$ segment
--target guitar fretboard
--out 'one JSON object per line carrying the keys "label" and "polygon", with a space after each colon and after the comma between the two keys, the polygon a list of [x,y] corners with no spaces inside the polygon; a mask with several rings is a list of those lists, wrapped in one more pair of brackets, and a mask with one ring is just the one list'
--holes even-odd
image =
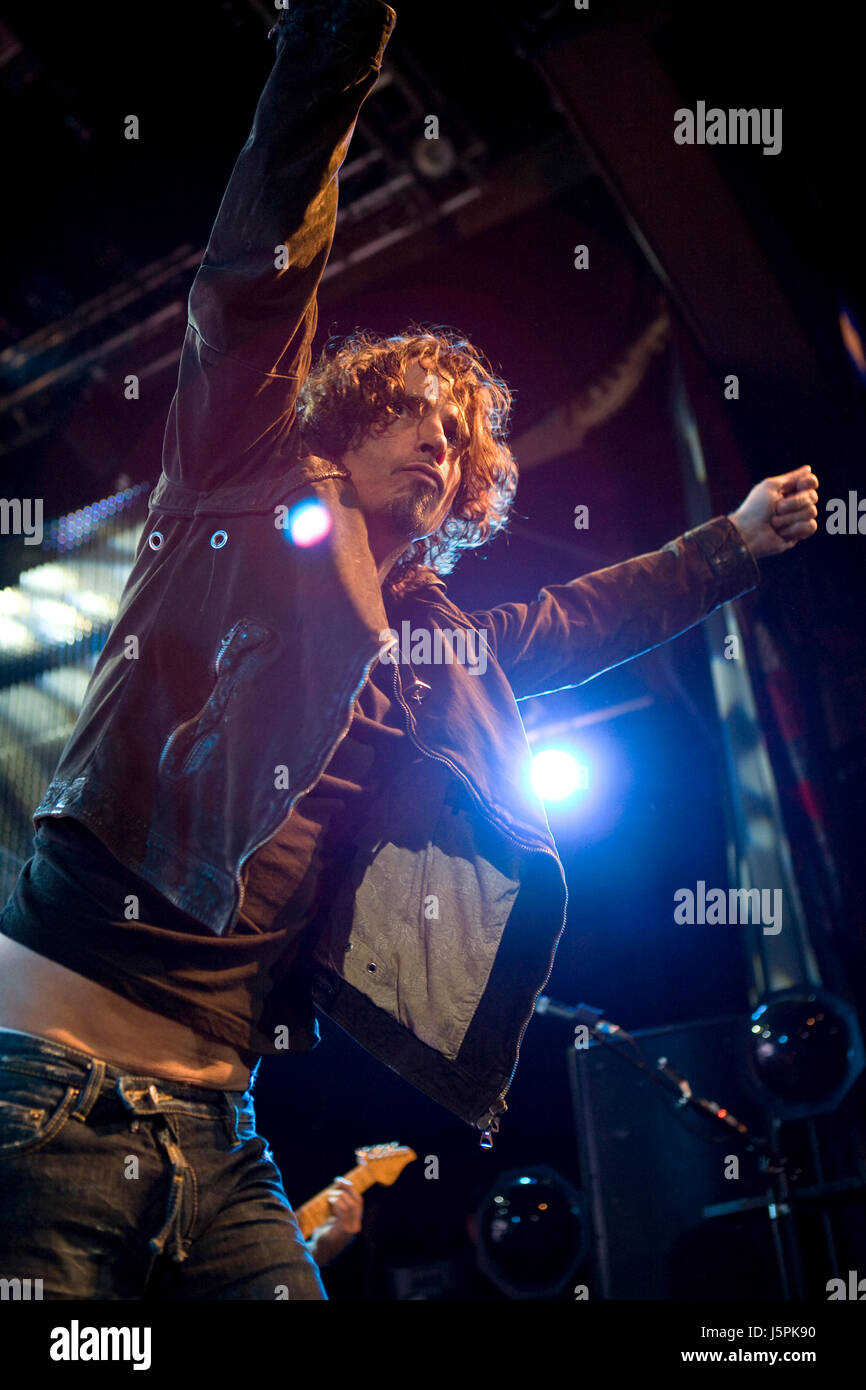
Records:
{"label": "guitar fretboard", "polygon": [[[294,1212],[304,1238],[308,1239],[316,1229],[329,1219],[331,1212],[326,1187]],[[368,1165],[358,1165],[344,1175],[361,1195],[376,1181],[374,1173]]]}

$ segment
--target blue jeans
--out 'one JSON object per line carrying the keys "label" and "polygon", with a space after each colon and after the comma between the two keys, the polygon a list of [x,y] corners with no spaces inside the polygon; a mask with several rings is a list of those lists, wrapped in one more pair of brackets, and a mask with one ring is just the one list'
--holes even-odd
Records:
{"label": "blue jeans", "polygon": [[0,1029],[0,1279],[41,1279],[44,1299],[128,1300],[243,1299],[326,1299],[318,1268],[306,1248],[266,1141],[256,1134],[252,1094],[217,1090],[156,1077],[130,1074],[127,1069],[42,1037]]}

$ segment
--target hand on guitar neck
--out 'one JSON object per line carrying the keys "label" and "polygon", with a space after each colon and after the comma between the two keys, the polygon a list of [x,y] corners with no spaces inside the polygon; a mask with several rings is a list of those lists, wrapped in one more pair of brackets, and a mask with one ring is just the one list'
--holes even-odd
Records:
{"label": "hand on guitar neck", "polygon": [[361,1229],[363,1210],[362,1193],[375,1182],[392,1185],[405,1166],[418,1157],[411,1149],[392,1143],[356,1150],[358,1165],[295,1211],[300,1229],[317,1264],[322,1267],[343,1250]]}
{"label": "hand on guitar neck", "polygon": [[347,1177],[336,1177],[333,1185],[322,1194],[328,1201],[329,1214],[324,1222],[316,1227],[307,1242],[311,1254],[320,1268],[335,1258],[354,1238],[361,1230],[363,1214],[363,1200],[359,1191]]}

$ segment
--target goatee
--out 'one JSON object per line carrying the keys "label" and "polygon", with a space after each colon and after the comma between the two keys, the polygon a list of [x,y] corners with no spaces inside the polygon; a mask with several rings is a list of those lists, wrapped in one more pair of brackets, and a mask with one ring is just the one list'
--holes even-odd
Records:
{"label": "goatee", "polygon": [[403,536],[408,540],[416,540],[428,532],[427,520],[431,506],[430,488],[422,482],[405,493],[400,493],[391,499],[388,506],[388,527],[395,536]]}

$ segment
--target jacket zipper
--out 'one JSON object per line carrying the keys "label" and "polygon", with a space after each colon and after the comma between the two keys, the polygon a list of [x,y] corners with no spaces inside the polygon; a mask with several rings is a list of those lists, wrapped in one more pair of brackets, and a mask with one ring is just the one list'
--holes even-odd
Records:
{"label": "jacket zipper", "polygon": [[[474,1124],[476,1128],[484,1128],[480,1143],[483,1148],[493,1148],[493,1134],[499,1131],[499,1114],[505,1110],[505,1098],[516,1072],[520,1049],[526,1030],[535,1010],[535,1005],[551,974],[555,956],[556,946],[565,926],[567,911],[567,887],[560,862],[554,853],[546,846],[534,845],[518,836],[499,820],[486,806],[469,781],[455,764],[442,755],[433,752],[422,744],[413,728],[414,718],[403,697],[399,676],[399,662],[394,662],[394,686],[395,694],[407,718],[407,732],[412,743],[425,755],[448,766],[462,781],[485,816],[519,846],[532,852],[545,854],[554,860],[563,879],[566,895],[566,908],[563,912],[562,924],[550,956],[546,976],[535,993],[532,1009],[521,1029],[518,1039],[514,1065],[506,1085],[496,1098],[490,1110]],[[501,1111],[493,1109],[501,1102]]]}
{"label": "jacket zipper", "polygon": [[378,655],[378,651],[365,666],[362,680],[356,688],[350,703],[348,719],[342,731],[333,745],[319,771],[305,788],[301,789],[292,799],[284,816],[258,843],[243,855],[238,865],[235,876],[238,887],[238,902],[233,915],[241,911],[245,895],[245,886],[242,879],[244,865],[262,846],[268,842],[291,813],[298,801],[312,789],[335,753],[337,748],[347,735],[353,721],[355,701],[366,683],[369,672]]}

